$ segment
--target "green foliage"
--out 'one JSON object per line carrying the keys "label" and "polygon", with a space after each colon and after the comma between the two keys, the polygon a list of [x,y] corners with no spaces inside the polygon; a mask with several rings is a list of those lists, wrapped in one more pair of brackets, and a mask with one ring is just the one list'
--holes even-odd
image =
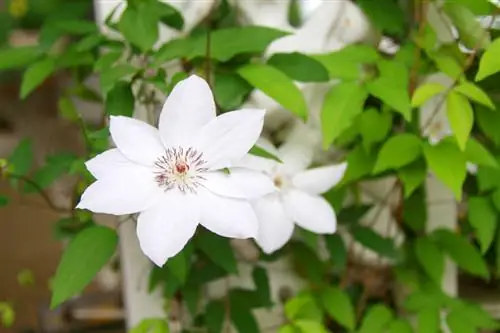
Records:
{"label": "green foliage", "polygon": [[205,254],[215,263],[229,273],[237,273],[237,263],[230,245],[228,239],[221,237],[210,232],[203,232],[197,239],[197,247]]}
{"label": "green foliage", "polygon": [[287,110],[302,118],[306,118],[308,112],[306,102],[302,93],[289,77],[277,69],[268,65],[258,64],[248,64],[238,70],[238,74],[255,88],[260,90],[283,106]]}
{"label": "green foliage", "polygon": [[390,169],[397,169],[410,163],[419,157],[422,152],[422,146],[418,137],[412,134],[406,133],[408,134],[401,134],[391,137],[385,142],[380,151],[373,172],[378,173]]}
{"label": "green foliage", "polygon": [[437,242],[444,252],[448,254],[457,264],[461,268],[470,273],[484,278],[485,279],[489,279],[490,274],[488,269],[484,260],[474,246],[469,243],[465,238],[449,231],[440,229],[434,232],[434,236]]}
{"label": "green foliage", "polygon": [[165,319],[159,318],[152,318],[148,319],[143,320],[138,324],[134,327],[130,329],[129,333],[168,333],[170,332],[167,321]]}
{"label": "green foliage", "polygon": [[330,146],[336,138],[351,125],[357,115],[361,113],[363,109],[363,105],[367,96],[365,88],[357,82],[342,82],[333,86],[326,96],[321,111],[321,119],[323,139],[323,147],[326,148]]}
{"label": "green foliage", "polygon": [[339,323],[351,331],[354,329],[355,323],[355,313],[354,308],[348,295],[344,292],[339,289],[331,287],[322,293],[321,297],[322,303],[327,313]]}
{"label": "green foliage", "polygon": [[498,57],[500,50],[500,38],[496,38],[490,45],[486,50],[486,51],[480,60],[479,67],[478,71],[475,77],[475,80],[478,81],[482,80],[489,76],[494,74],[500,71],[500,61]]}
{"label": "green foliage", "polygon": [[12,326],[15,320],[15,312],[13,307],[10,303],[4,302],[0,302],[0,319],[2,326],[6,327],[8,328]]}
{"label": "green foliage", "polygon": [[106,227],[98,226],[83,229],[70,243],[64,252],[54,277],[52,287],[52,291],[51,308],[55,308],[63,302],[73,296],[82,291],[85,286],[90,283],[94,276],[104,265],[108,261],[115,251],[118,240],[116,232]]}

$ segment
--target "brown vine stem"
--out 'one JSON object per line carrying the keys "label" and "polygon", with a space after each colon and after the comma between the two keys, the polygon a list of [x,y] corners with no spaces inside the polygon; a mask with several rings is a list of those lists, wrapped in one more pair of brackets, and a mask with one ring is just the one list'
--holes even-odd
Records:
{"label": "brown vine stem", "polygon": [[[415,0],[414,18],[414,22],[419,24],[419,29],[417,33],[418,38],[420,39],[424,36],[425,30],[427,23],[427,14],[426,16],[427,8],[427,0]],[[415,50],[414,57],[415,61],[410,72],[409,93],[411,97],[416,88],[418,72],[420,65],[422,50],[419,42]]]}
{"label": "brown vine stem", "polygon": [[427,121],[422,128],[420,132],[424,132],[428,128],[446,100],[447,96],[455,87],[460,81],[462,77],[465,73],[470,67],[473,63],[482,44],[487,37],[494,23],[494,18],[498,15],[500,11],[500,7],[496,7],[494,12],[492,14],[492,18],[488,26],[485,30],[483,34],[474,47],[472,51],[467,58],[462,69],[457,77],[453,81],[451,85],[443,93],[439,102],[434,109],[431,115]]}
{"label": "brown vine stem", "polygon": [[20,180],[28,184],[36,189],[38,193],[52,210],[63,213],[70,213],[73,211],[71,210],[65,209],[57,206],[52,200],[49,195],[45,192],[43,188],[39,186],[36,182],[22,175],[8,173],[5,175],[7,179],[8,178]]}

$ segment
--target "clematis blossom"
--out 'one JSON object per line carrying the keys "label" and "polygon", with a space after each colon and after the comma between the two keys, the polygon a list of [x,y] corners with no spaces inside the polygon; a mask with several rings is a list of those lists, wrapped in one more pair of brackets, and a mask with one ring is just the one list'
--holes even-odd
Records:
{"label": "clematis blossom", "polygon": [[348,163],[343,163],[307,169],[312,161],[312,154],[309,144],[302,141],[298,137],[283,144],[277,149],[269,142],[261,139],[259,145],[280,159],[283,163],[260,157],[248,155],[241,160],[242,164],[249,168],[261,172],[271,179],[276,186],[276,191],[251,201],[259,222],[259,229],[256,241],[265,253],[271,253],[283,247],[290,239],[293,233],[295,224],[303,228],[318,234],[330,234],[336,231],[336,216],[332,206],[320,195],[331,189],[342,179]]}
{"label": "clematis blossom", "polygon": [[[138,213],[137,234],[142,251],[158,266],[162,266],[166,260],[180,252],[194,234],[198,224],[221,236],[236,238],[249,238],[257,236],[259,222],[247,199],[254,199],[271,192],[275,189],[273,182],[259,172],[239,167],[232,168],[231,161],[242,159],[257,140],[262,130],[265,110],[249,109],[229,112],[217,117],[213,96],[208,84],[198,76],[191,76],[176,85],[166,101],[161,112],[158,129],[144,122],[127,117],[115,116],[110,119],[110,133],[116,147],[98,155],[85,164],[88,169],[97,180],[85,190],[77,207],[99,213],[119,215]],[[223,172],[225,168],[230,168],[230,173]]]}

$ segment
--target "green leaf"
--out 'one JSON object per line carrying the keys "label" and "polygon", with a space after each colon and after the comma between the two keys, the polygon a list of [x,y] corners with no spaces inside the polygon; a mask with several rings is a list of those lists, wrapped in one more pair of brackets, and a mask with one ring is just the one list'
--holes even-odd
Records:
{"label": "green leaf", "polygon": [[24,138],[26,139],[21,140],[11,154],[8,159],[8,170],[13,173],[17,175],[26,175],[30,171],[34,157],[33,152],[32,143],[30,139]]}
{"label": "green leaf", "polygon": [[117,245],[118,239],[115,231],[106,227],[101,226],[87,227],[77,235],[69,244],[63,254],[53,280],[53,291],[50,306],[52,310],[66,300],[80,292],[94,277],[107,262],[114,253]]}
{"label": "green leaf", "polygon": [[290,241],[293,262],[298,274],[305,277],[313,283],[321,283],[323,280],[325,269],[323,262],[320,260],[315,251],[311,250],[311,248],[302,242]]}
{"label": "green leaf", "polygon": [[482,107],[476,107],[475,112],[476,110],[476,117],[477,123],[479,127],[488,138],[492,140],[495,145],[500,145],[500,131],[497,129],[500,128],[500,112],[494,112],[486,108]]}
{"label": "green leaf", "polygon": [[149,319],[144,319],[140,322],[134,327],[129,330],[129,333],[168,333],[170,332],[167,321],[162,318],[147,318]]}
{"label": "green leaf", "polygon": [[[210,57],[217,60],[224,62],[229,60],[235,56],[241,54],[252,54],[264,52],[270,43],[277,39],[288,35],[289,33],[272,28],[256,26],[246,26],[244,27],[233,27],[224,29],[214,30],[210,36]],[[193,37],[189,43],[192,47],[188,59],[192,59],[198,57],[206,57],[206,33],[201,36]]]}
{"label": "green leaf", "polygon": [[330,316],[334,319],[341,325],[351,331],[355,328],[355,313],[354,308],[351,301],[349,297],[346,293],[339,289],[334,287],[330,287],[321,293],[321,299],[323,306]]}
{"label": "green leaf", "polygon": [[403,167],[398,170],[398,175],[400,179],[404,186],[405,199],[406,198],[410,197],[415,190],[421,185],[423,184],[427,176],[427,169],[424,161],[420,159],[409,165]]}
{"label": "green leaf", "polygon": [[412,327],[408,321],[404,319],[398,318],[390,323],[388,333],[412,333],[414,332]]}
{"label": "green leaf", "polygon": [[387,0],[376,1],[366,0],[359,0],[358,4],[365,14],[375,26],[383,32],[393,35],[402,35],[405,30],[405,16],[403,11],[397,1]]}
{"label": "green leaf", "polygon": [[359,131],[361,136],[363,140],[362,143],[366,150],[368,150],[376,143],[383,141],[390,131],[392,126],[392,116],[388,113],[378,111],[374,108],[370,108],[362,113],[359,120]]}
{"label": "green leaf", "polygon": [[321,322],[310,321],[304,320],[299,320],[294,323],[299,330],[300,332],[305,333],[328,333],[328,332]]}
{"label": "green leaf", "polygon": [[478,21],[476,15],[467,8],[455,2],[445,2],[442,8],[451,20],[458,31],[460,39],[466,47],[471,49],[478,48],[487,48],[491,42],[490,34],[484,29]]}
{"label": "green leaf", "polygon": [[320,62],[327,70],[331,78],[337,78],[347,80],[354,80],[359,79],[363,75],[362,66],[364,64],[370,64],[375,62],[381,58],[376,48],[367,45],[359,44],[352,44],[354,45],[349,45],[337,51],[326,54],[321,54],[310,56],[314,59]]}
{"label": "green leaf", "polygon": [[99,32],[98,31],[98,27],[94,22],[84,20],[74,19],[62,19],[60,20],[51,20],[49,24],[61,32],[76,35],[85,35]]}
{"label": "green leaf", "polygon": [[166,263],[167,268],[172,274],[180,283],[182,285],[184,285],[187,279],[191,263],[190,258],[191,252],[190,248],[189,244],[183,250],[173,257],[168,259]]}
{"label": "green leaf", "polygon": [[302,333],[299,329],[291,324],[287,324],[287,325],[280,327],[278,333]]}
{"label": "green leaf", "polygon": [[225,309],[223,301],[211,301],[206,307],[206,312],[204,317],[205,319],[205,323],[207,328],[210,333],[219,333],[223,331],[224,320],[225,314]]}
{"label": "green leaf", "polygon": [[395,246],[393,239],[387,238],[381,236],[369,227],[359,226],[355,226],[351,232],[351,234],[355,240],[366,247],[383,256],[393,259],[399,259],[399,254]]}
{"label": "green leaf", "polygon": [[471,82],[466,81],[455,87],[453,91],[457,92],[467,97],[471,100],[478,103],[483,105],[493,110],[497,109],[496,108],[487,93],[483,91],[480,87]]}
{"label": "green leaf", "polygon": [[424,153],[427,163],[436,176],[441,181],[452,190],[458,201],[462,196],[462,186],[466,177],[466,157],[452,141],[444,140],[435,145],[424,144]]}
{"label": "green leaf", "polygon": [[14,324],[15,318],[15,313],[14,309],[10,303],[4,302],[0,302],[0,321],[4,327],[10,327]]}
{"label": "green leaf", "polygon": [[341,271],[345,271],[347,264],[347,260],[348,254],[343,239],[337,234],[332,235],[325,235],[325,239],[326,245],[330,255],[330,259],[333,263],[335,268],[337,268]]}
{"label": "green leaf", "polygon": [[73,122],[79,120],[80,116],[73,101],[69,98],[65,96],[61,96],[58,101],[58,113],[62,118]]}
{"label": "green leaf", "polygon": [[[59,178],[65,174],[68,174],[70,170],[74,163],[78,160],[77,156],[71,153],[58,153],[60,154],[49,155],[46,160],[46,163],[41,168],[37,170],[31,178],[38,186],[43,189],[46,188],[52,184]],[[32,193],[38,190],[30,184],[26,183],[24,189],[24,193]]]}
{"label": "green leaf", "polygon": [[168,26],[177,30],[182,30],[184,26],[184,20],[182,14],[174,7],[162,1],[155,1],[150,6],[154,6],[154,10],[159,18],[160,22]]}
{"label": "green leaf", "polygon": [[237,263],[235,258],[234,253],[231,247],[228,239],[219,236],[213,233],[208,231],[203,231],[196,239],[197,243],[197,247],[204,253],[216,264],[227,272],[230,273],[237,273]]}
{"label": "green leaf", "polygon": [[484,167],[480,167],[477,173],[477,177],[478,185],[480,192],[483,192],[495,189],[500,188],[500,172],[498,168]]}
{"label": "green leaf", "polygon": [[120,64],[113,67],[111,67],[102,71],[100,77],[100,83],[102,94],[106,95],[110,89],[114,87],[114,85],[122,79],[130,76],[133,74],[137,73],[138,69],[132,65],[124,64]]}
{"label": "green leaf", "polygon": [[440,246],[451,258],[460,267],[464,270],[472,274],[488,279],[490,275],[486,264],[480,254],[473,245],[472,245],[464,238],[448,230],[440,229],[433,232]]}
{"label": "green leaf", "polygon": [[109,68],[113,67],[114,64],[123,56],[123,52],[121,51],[111,51],[101,55],[95,63],[93,67],[95,72],[100,72]]}
{"label": "green leaf", "polygon": [[271,297],[271,293],[268,275],[266,270],[264,268],[256,266],[253,270],[252,275],[253,281],[256,287],[256,291],[259,297],[261,304],[266,304],[270,306],[273,304]]}
{"label": "green leaf", "polygon": [[446,88],[442,84],[434,82],[428,82],[419,86],[415,91],[412,97],[411,103],[412,107],[420,107],[426,102],[433,97],[443,92]]}
{"label": "green leaf", "polygon": [[396,84],[389,78],[379,77],[374,80],[367,82],[366,86],[369,92],[374,96],[378,98],[385,103],[398,112],[402,114],[407,121],[411,121],[411,105],[407,89]]}
{"label": "green leaf", "polygon": [[421,265],[424,270],[428,275],[437,285],[441,286],[444,270],[445,260],[444,255],[440,248],[428,238],[424,237],[425,238],[418,238],[415,242],[415,250],[416,256]]}
{"label": "green leaf", "polygon": [[240,333],[252,333],[259,332],[258,324],[251,310],[245,303],[245,299],[237,299],[233,297],[230,304],[231,308],[230,316],[232,322],[236,329]]}
{"label": "green leaf", "polygon": [[373,305],[367,312],[362,321],[361,326],[358,333],[380,333],[384,332],[384,329],[388,326],[392,319],[393,315],[390,309],[383,305]]}
{"label": "green leaf", "polygon": [[32,63],[40,56],[40,52],[38,47],[30,46],[23,46],[25,47],[7,48],[0,49],[0,70],[18,69]]}
{"label": "green leaf", "polygon": [[497,217],[496,212],[488,197],[470,197],[468,200],[468,216],[469,222],[476,232],[476,236],[480,245],[481,251],[483,254],[487,252],[493,241],[497,223]]}
{"label": "green leaf", "polygon": [[23,75],[20,91],[20,98],[22,99],[26,98],[29,94],[39,86],[54,72],[56,66],[55,59],[47,57],[32,64],[27,68]]}
{"label": "green leaf", "polygon": [[427,216],[428,203],[426,199],[425,189],[421,187],[411,194],[404,202],[403,218],[403,222],[409,227],[416,232],[419,233],[425,230],[428,214]]}
{"label": "green leaf", "polygon": [[455,0],[455,2],[460,4],[466,7],[475,14],[478,15],[490,15],[494,10],[494,4],[488,0]]}
{"label": "green leaf", "polygon": [[233,73],[215,73],[214,92],[215,99],[220,108],[225,111],[234,110],[242,104],[246,97],[250,94],[252,87],[244,80],[239,76]]}
{"label": "green leaf", "polygon": [[446,322],[448,327],[452,333],[476,333],[477,331],[472,323],[468,322],[465,318],[458,313],[454,311],[451,311],[448,315],[446,319]]}
{"label": "green leaf", "polygon": [[465,153],[467,161],[483,166],[491,167],[496,168],[499,166],[497,161],[491,154],[480,142],[475,139],[471,137],[468,141],[466,146]]}
{"label": "green leaf", "polygon": [[325,97],[320,116],[321,118],[321,125],[323,137],[323,148],[328,148],[341,133],[351,126],[356,116],[362,112],[364,103],[367,97],[367,93],[362,85],[355,82],[341,82],[332,87]]}
{"label": "green leaf", "polygon": [[134,112],[135,100],[130,83],[120,81],[116,83],[108,92],[106,97],[105,110],[106,114],[112,116],[121,116],[132,117]]}
{"label": "green leaf", "polygon": [[270,97],[274,99],[286,109],[303,119],[307,118],[308,112],[306,102],[302,93],[290,78],[280,71],[270,66],[261,64],[248,64],[238,69],[237,73],[254,87],[260,90]]}
{"label": "green leaf", "polygon": [[283,163],[279,158],[266,150],[262,147],[257,144],[253,146],[248,153],[253,155],[257,156],[274,160],[280,163]]}
{"label": "green leaf", "polygon": [[390,138],[385,142],[380,151],[373,172],[378,173],[390,169],[397,169],[410,163],[417,159],[422,154],[422,145],[420,139],[413,134],[407,133],[396,135]]}
{"label": "green leaf", "polygon": [[154,58],[153,65],[157,67],[162,65],[166,62],[174,59],[179,58],[187,57],[192,51],[194,47],[192,40],[186,39],[173,39],[162,45],[159,49],[153,56]]}
{"label": "green leaf", "polygon": [[475,81],[479,81],[500,71],[500,59],[497,54],[500,54],[500,38],[496,38],[486,50],[480,59],[479,64],[479,68],[475,77]]}
{"label": "green leaf", "polygon": [[418,324],[417,329],[417,333],[436,333],[440,332],[440,310],[436,307],[437,308],[431,307],[426,307],[419,311],[417,320]]}
{"label": "green leaf", "polygon": [[0,193],[0,207],[4,207],[8,205],[10,201],[10,198],[4,195],[1,195]]}
{"label": "green leaf", "polygon": [[465,150],[466,145],[473,125],[474,119],[473,110],[467,98],[455,92],[450,92],[447,96],[446,100],[447,116],[458,143],[458,145],[461,150]]}
{"label": "green leaf", "polygon": [[376,161],[376,154],[367,152],[360,144],[350,152],[347,157],[347,162],[348,166],[343,179],[339,185],[343,185],[356,180],[371,173]]}
{"label": "green leaf", "polygon": [[276,68],[288,76],[295,81],[304,82],[325,82],[329,80],[329,75],[327,71],[319,61],[300,53],[295,52],[293,53],[275,53],[267,62],[267,64]]}
{"label": "green leaf", "polygon": [[496,319],[479,304],[477,304],[466,302],[459,302],[458,306],[454,306],[452,309],[453,312],[475,327],[490,330],[498,330],[499,324]]}
{"label": "green leaf", "polygon": [[318,305],[315,300],[310,294],[306,293],[302,293],[287,301],[284,308],[285,314],[288,319],[292,321],[299,320],[309,320],[319,322],[321,322],[323,318],[323,313],[321,309]]}
{"label": "green leaf", "polygon": [[132,44],[140,48],[143,52],[150,50],[154,45],[158,39],[159,35],[159,19],[157,9],[154,3],[157,1],[145,1],[137,6],[127,6],[127,7],[122,14],[119,21],[118,26],[125,39]]}
{"label": "green leaf", "polygon": [[76,44],[76,50],[79,52],[84,52],[89,51],[99,46],[105,42],[106,38],[102,35],[99,33],[95,33],[97,34],[91,34],[85,37]]}

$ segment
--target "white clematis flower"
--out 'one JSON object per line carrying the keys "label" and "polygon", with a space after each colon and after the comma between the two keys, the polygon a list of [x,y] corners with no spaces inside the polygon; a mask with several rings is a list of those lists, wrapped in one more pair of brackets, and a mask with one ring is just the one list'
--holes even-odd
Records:
{"label": "white clematis flower", "polygon": [[121,215],[140,212],[137,223],[137,234],[142,251],[158,266],[162,266],[166,260],[181,251],[194,233],[198,224],[224,237],[245,238],[256,237],[258,230],[257,219],[247,199],[255,199],[274,190],[272,182],[260,173],[242,168],[233,168],[228,176],[222,169],[231,166],[231,161],[241,159],[257,141],[262,129],[265,110],[248,109],[230,112],[217,117],[212,93],[207,83],[197,76],[192,76],[177,85],[165,102],[159,121],[159,130],[143,122],[127,117],[110,117],[110,133],[116,147],[105,152],[88,161],[85,165],[97,180],[86,189],[77,208],[86,209],[98,213]]}
{"label": "white clematis flower", "polygon": [[299,140],[293,140],[285,143],[278,149],[274,148],[269,142],[262,141],[259,145],[282,160],[283,164],[269,159],[248,155],[240,163],[250,168],[260,171],[272,180],[277,187],[276,191],[251,202],[259,221],[259,230],[256,240],[258,245],[267,253],[271,253],[283,247],[292,236],[295,223],[301,227],[310,231],[321,234],[330,234],[336,232],[336,216],[332,207],[321,195],[329,190],[341,180],[347,167],[347,163],[320,167],[307,170],[312,159],[312,155],[309,145]]}

